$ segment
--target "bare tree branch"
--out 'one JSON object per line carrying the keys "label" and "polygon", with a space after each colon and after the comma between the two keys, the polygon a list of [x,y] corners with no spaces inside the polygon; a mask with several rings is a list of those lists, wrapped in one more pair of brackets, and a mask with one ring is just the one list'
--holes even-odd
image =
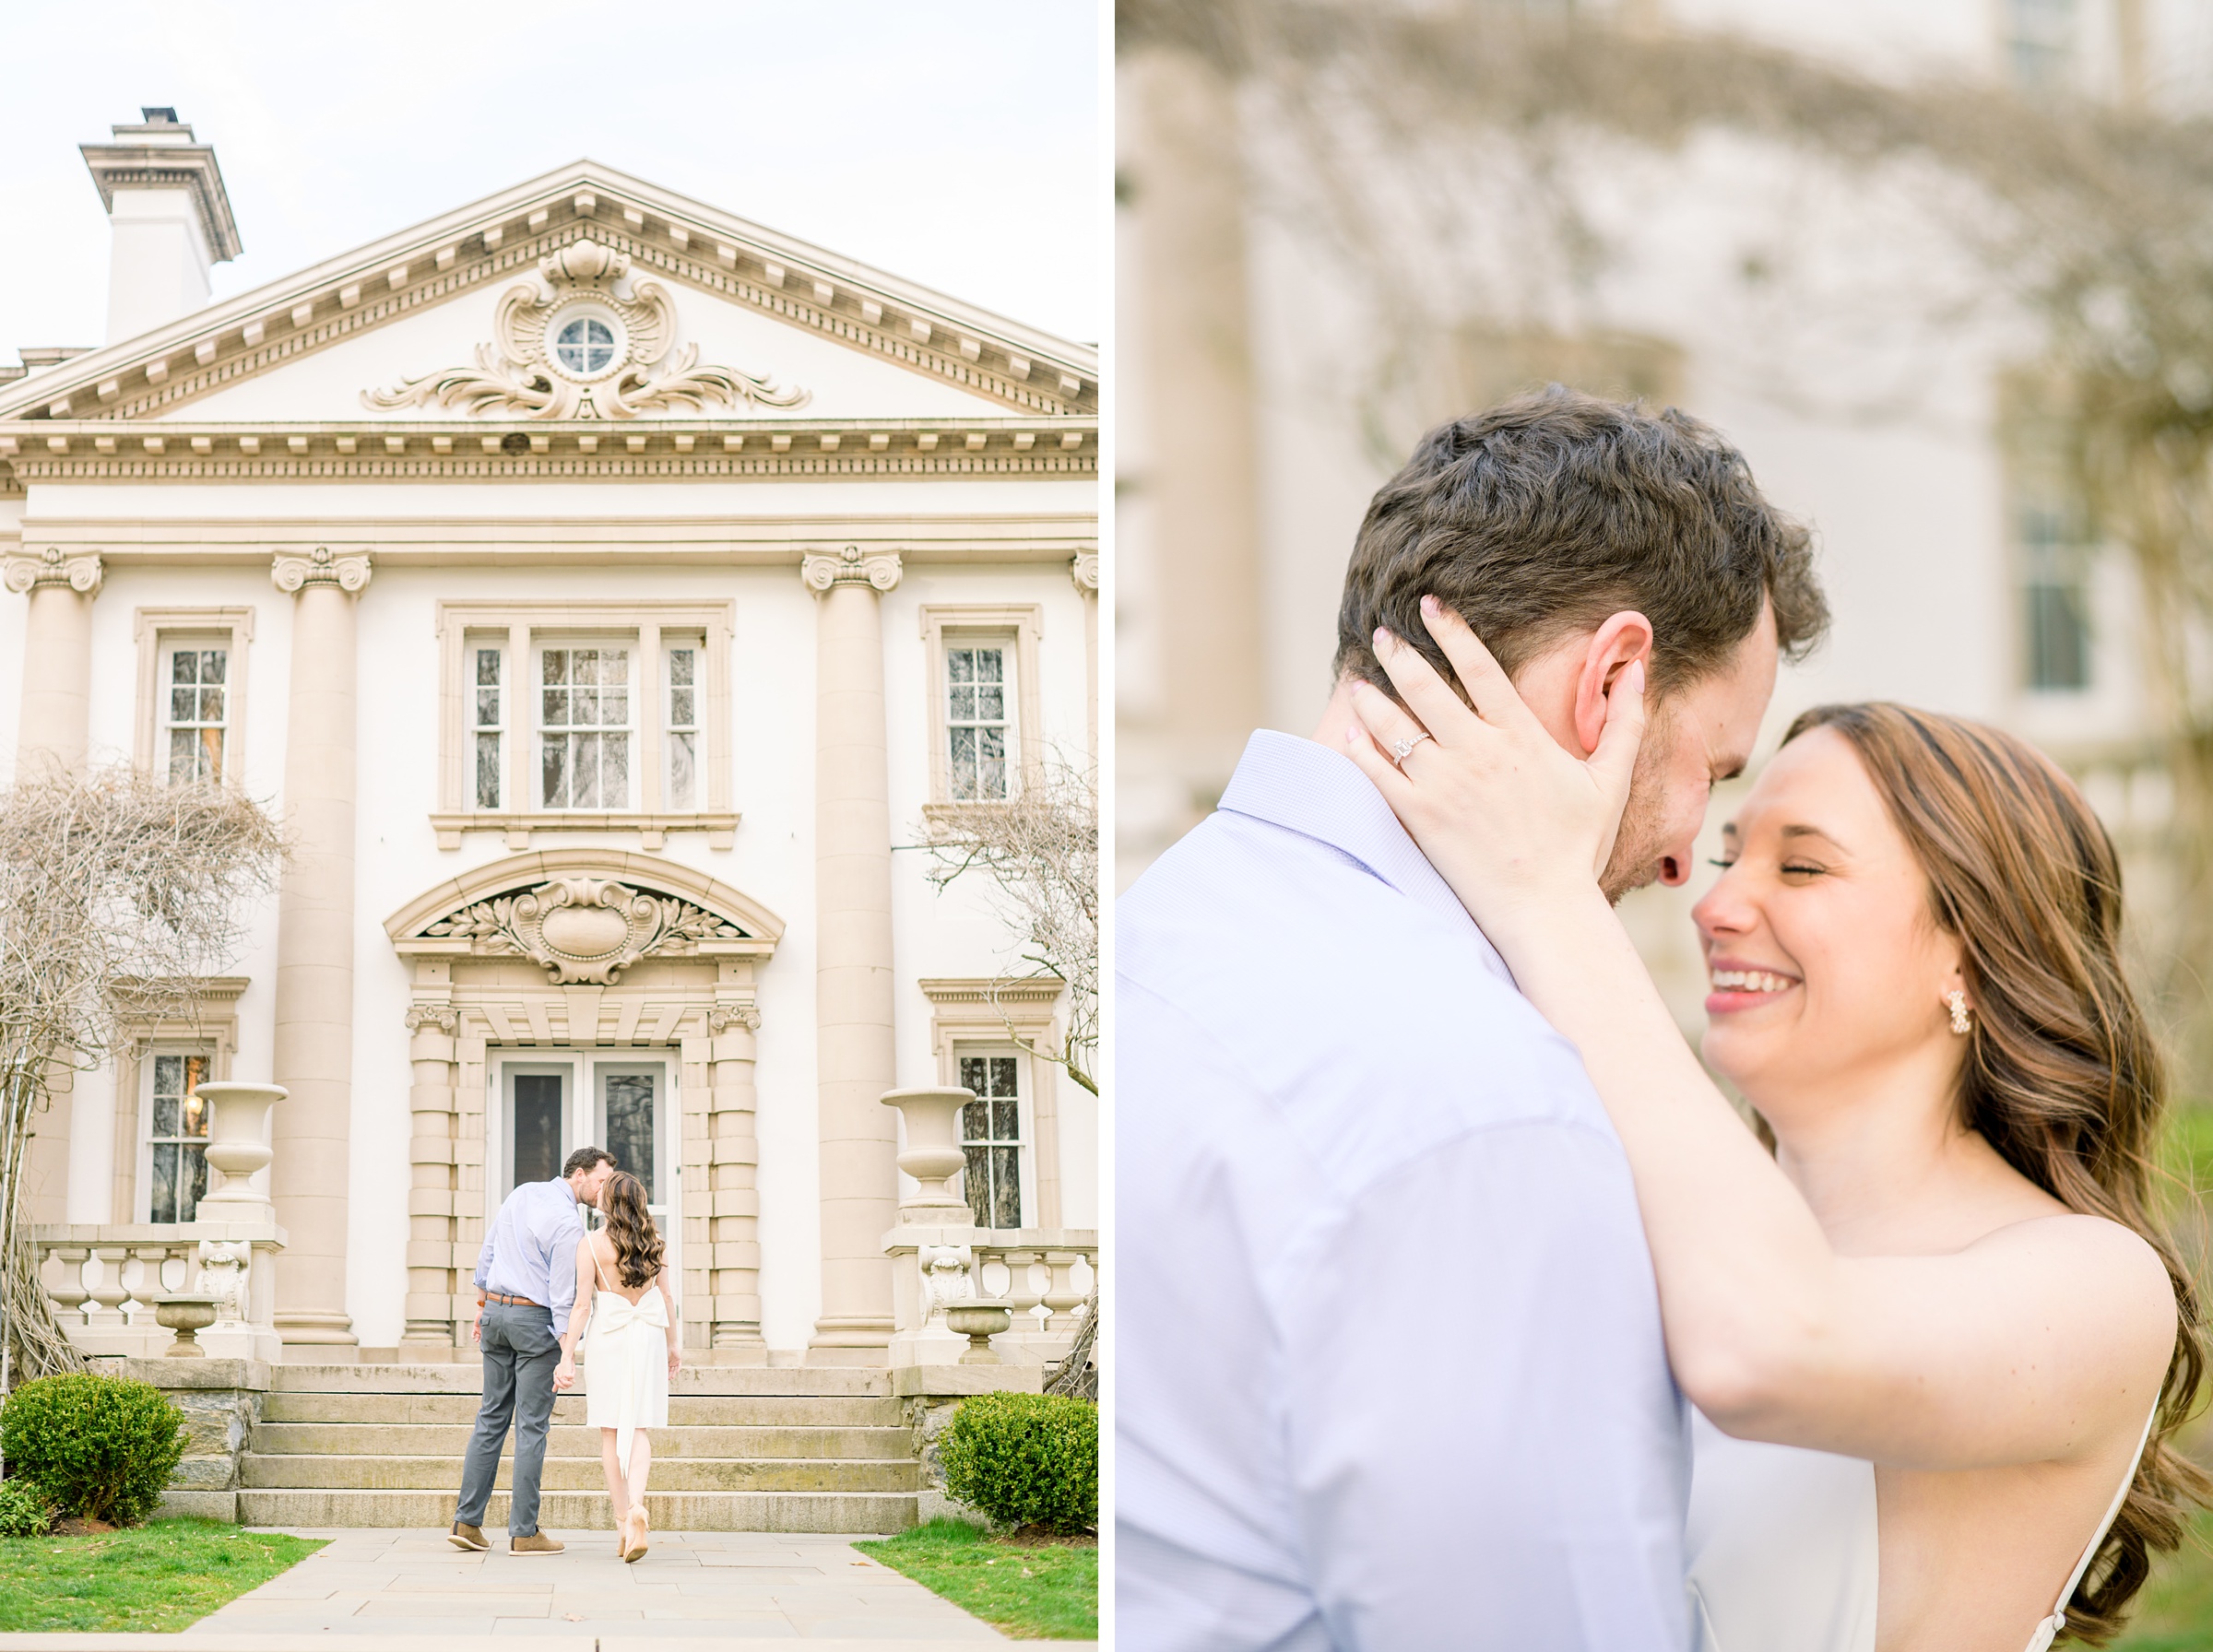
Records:
{"label": "bare tree branch", "polygon": [[[941,889],[973,872],[991,884],[991,903],[1010,938],[1006,967],[993,984],[992,1000],[1014,1042],[1026,1052],[1061,1067],[1074,1081],[1094,1094],[1098,1021],[1098,842],[1096,774],[1089,766],[1077,767],[1057,751],[1047,754],[1041,775],[1008,801],[977,804],[941,813],[931,824],[929,835],[934,863],[929,876]],[[1047,1048],[1019,1031],[1000,996],[1005,987],[1058,981],[1066,985],[1058,1043]]]}
{"label": "bare tree branch", "polygon": [[78,777],[46,773],[0,793],[0,1348],[29,1376],[83,1363],[54,1320],[26,1239],[20,1182],[25,1146],[64,1074],[93,1069],[111,1058],[133,1024],[158,1018],[193,1019],[198,983],[228,967],[242,949],[254,906],[272,890],[283,850],[277,826],[257,804],[217,785],[169,786],[125,768]]}

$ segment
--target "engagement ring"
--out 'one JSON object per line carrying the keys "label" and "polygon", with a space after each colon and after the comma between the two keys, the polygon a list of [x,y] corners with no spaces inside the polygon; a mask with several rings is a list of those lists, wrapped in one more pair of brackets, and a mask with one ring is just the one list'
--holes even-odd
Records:
{"label": "engagement ring", "polygon": [[1421,741],[1434,738],[1428,731],[1422,731],[1410,738],[1395,741],[1391,748],[1395,761],[1402,766],[1411,753]]}

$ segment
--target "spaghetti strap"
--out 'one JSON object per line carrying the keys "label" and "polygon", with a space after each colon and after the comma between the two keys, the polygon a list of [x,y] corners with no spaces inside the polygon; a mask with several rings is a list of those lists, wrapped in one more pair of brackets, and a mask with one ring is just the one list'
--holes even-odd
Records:
{"label": "spaghetti strap", "polygon": [[2063,1589],[2053,1612],[2039,1623],[2027,1652],[2047,1652],[2056,1636],[2066,1626],[2065,1607],[2075,1594],[2126,1500],[2158,1416],[2159,1398],[2157,1394],[2136,1452],[2107,1512]]}
{"label": "spaghetti strap", "polygon": [[587,1233],[587,1241],[593,1258],[596,1282],[601,1290],[609,1289],[599,1257],[596,1239]]}

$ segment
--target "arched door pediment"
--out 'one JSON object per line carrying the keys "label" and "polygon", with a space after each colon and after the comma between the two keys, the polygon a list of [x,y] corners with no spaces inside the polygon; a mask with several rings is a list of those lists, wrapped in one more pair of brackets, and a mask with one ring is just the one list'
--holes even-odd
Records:
{"label": "arched door pediment", "polygon": [[612,985],[623,970],[646,956],[763,959],[772,953],[785,926],[772,912],[702,872],[657,857],[610,849],[566,848],[508,857],[467,872],[428,891],[387,920],[385,928],[401,957],[526,957],[543,967],[556,985]]}

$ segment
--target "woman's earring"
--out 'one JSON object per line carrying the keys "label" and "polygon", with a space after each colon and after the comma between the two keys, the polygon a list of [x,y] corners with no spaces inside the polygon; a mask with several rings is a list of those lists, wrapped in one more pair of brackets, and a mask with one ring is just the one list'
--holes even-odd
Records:
{"label": "woman's earring", "polygon": [[1955,1035],[1966,1035],[1971,1031],[1971,1022],[1966,996],[1963,991],[1954,990],[1947,995],[1946,999],[1950,1014],[1950,1030]]}

